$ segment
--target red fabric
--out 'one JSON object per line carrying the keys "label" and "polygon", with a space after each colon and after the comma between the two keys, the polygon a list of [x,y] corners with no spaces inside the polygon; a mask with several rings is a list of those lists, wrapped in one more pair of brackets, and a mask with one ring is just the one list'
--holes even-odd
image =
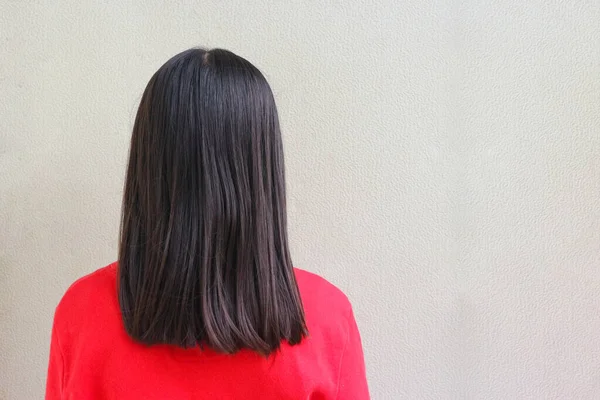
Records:
{"label": "red fabric", "polygon": [[56,309],[52,334],[46,393],[46,400],[155,399],[168,400],[207,399],[282,400],[369,399],[360,337],[349,301],[343,293],[323,279],[306,271],[295,270],[305,310],[307,323],[310,334],[300,345],[291,346],[284,344],[280,352],[266,359],[250,351],[242,351],[232,356],[219,354],[209,349],[183,349],[164,345],[148,347],[132,341],[125,333],[120,316],[116,292],[116,264],[112,264],[78,280],[69,288]]}

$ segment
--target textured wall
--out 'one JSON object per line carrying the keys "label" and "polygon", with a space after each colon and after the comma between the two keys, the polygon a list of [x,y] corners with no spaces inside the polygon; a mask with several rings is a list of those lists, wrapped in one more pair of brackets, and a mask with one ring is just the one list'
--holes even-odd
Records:
{"label": "textured wall", "polygon": [[114,260],[124,164],[133,116],[143,88],[152,73],[174,53],[194,45],[226,47],[248,58],[264,71],[276,92],[284,131],[288,170],[293,256],[298,266],[321,273],[345,290],[353,302],[363,337],[373,399],[598,399],[600,388],[600,58],[600,4],[595,0],[349,1],[88,1],[22,1],[0,0],[0,399],[33,399],[42,398],[52,312],[64,290],[77,277]]}

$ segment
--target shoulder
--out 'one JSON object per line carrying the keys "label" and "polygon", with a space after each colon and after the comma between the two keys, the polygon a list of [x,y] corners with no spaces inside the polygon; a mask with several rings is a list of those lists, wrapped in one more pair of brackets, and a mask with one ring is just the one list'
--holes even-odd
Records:
{"label": "shoulder", "polygon": [[299,269],[295,269],[296,277],[304,310],[305,318],[308,330],[308,336],[300,348],[320,360],[321,373],[325,375],[329,373],[332,377],[339,376],[340,363],[354,328],[354,318],[351,304],[347,296],[336,286],[318,275]]}
{"label": "shoulder", "polygon": [[59,323],[65,320],[76,321],[89,318],[90,314],[94,314],[99,310],[105,309],[114,305],[117,301],[116,286],[116,262],[97,270],[80,278],[70,285],[61,299],[55,311],[55,321]]}
{"label": "shoulder", "polygon": [[317,313],[322,315],[327,314],[330,318],[338,315],[342,317],[346,317],[352,313],[352,309],[350,301],[343,291],[324,278],[316,274],[301,269],[295,268],[295,275],[306,314]]}

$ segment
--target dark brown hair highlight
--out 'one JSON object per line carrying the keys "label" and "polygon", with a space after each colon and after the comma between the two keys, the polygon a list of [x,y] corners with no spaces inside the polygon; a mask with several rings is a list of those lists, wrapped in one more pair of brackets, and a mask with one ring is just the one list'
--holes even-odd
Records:
{"label": "dark brown hair highlight", "polygon": [[133,130],[124,192],[119,250],[118,281],[118,297],[125,329],[134,340],[147,344],[170,344],[182,347],[207,346],[224,353],[234,353],[245,348],[267,355],[277,350],[283,340],[297,345],[307,333],[302,305],[290,257],[287,236],[286,199],[283,149],[276,106],[270,87],[261,72],[245,59],[225,50],[190,49],[171,58],[150,79],[140,103]]}

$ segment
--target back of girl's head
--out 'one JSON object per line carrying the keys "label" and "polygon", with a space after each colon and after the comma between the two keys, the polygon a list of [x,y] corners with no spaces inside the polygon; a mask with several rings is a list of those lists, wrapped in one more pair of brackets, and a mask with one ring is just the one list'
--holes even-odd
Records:
{"label": "back of girl's head", "polygon": [[278,349],[282,340],[297,345],[306,333],[303,310],[290,259],[287,239],[283,148],[276,107],[270,87],[262,74],[248,61],[228,51],[191,49],[174,56],[153,75],[144,91],[134,125],[124,193],[118,267],[118,296],[125,328],[133,339],[146,344],[171,344],[183,347],[205,345],[223,353],[233,353],[245,347],[266,355]]}

